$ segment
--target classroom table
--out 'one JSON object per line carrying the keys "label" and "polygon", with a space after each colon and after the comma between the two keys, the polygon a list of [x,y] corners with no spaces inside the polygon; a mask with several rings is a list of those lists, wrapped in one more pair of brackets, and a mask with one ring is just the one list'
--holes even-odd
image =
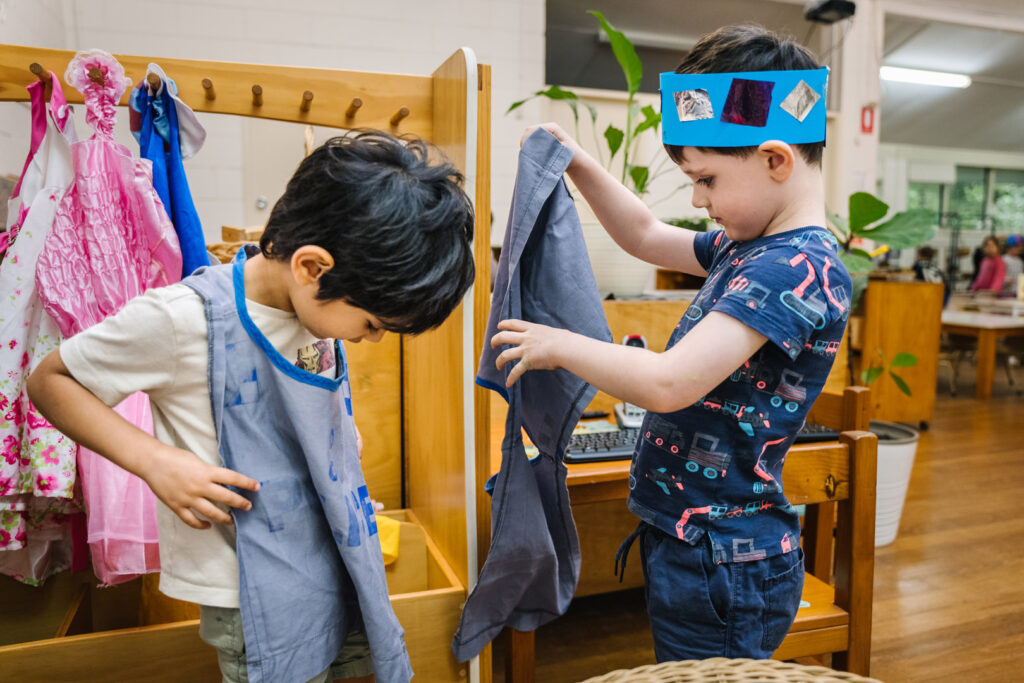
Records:
{"label": "classroom table", "polygon": [[978,339],[977,359],[976,398],[986,400],[991,398],[996,356],[996,344],[998,339],[1008,337],[1024,337],[1024,317],[1015,315],[1006,315],[955,310],[947,310],[942,312],[942,332],[947,333],[974,337]]}

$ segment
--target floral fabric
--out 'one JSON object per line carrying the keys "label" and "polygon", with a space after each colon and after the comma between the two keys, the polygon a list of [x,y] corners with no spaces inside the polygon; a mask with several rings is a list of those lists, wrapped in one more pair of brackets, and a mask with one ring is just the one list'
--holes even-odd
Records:
{"label": "floral fabric", "polygon": [[38,297],[35,280],[35,265],[53,223],[56,208],[72,179],[71,148],[75,133],[58,79],[54,76],[50,102],[44,102],[42,82],[28,86],[33,113],[32,146],[26,166],[8,210],[8,230],[12,240],[6,258],[0,266],[0,364],[0,550],[24,549],[33,520],[28,519],[26,498],[37,495],[51,502],[35,504],[45,509],[52,505],[64,512],[56,500],[73,498],[76,445],[51,426],[38,412],[27,396],[24,386],[33,368],[61,342],[60,330],[46,313]]}

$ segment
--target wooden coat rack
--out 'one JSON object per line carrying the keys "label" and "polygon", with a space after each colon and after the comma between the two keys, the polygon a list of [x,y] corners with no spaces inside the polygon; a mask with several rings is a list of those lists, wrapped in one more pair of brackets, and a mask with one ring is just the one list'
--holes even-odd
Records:
{"label": "wooden coat rack", "polygon": [[[411,133],[433,141],[434,109],[433,76],[423,76],[191,60],[115,55],[134,83],[142,78],[150,61],[158,63],[175,81],[181,98],[196,112],[249,116],[340,128],[369,127],[396,133]],[[82,103],[81,93],[63,83],[63,72],[73,51],[3,45],[0,49],[0,101],[26,101],[24,86],[31,81],[27,69],[40,80],[48,83],[50,70],[60,78],[69,102]],[[125,92],[119,104],[126,106],[131,93]],[[152,86],[159,86],[159,78],[153,75]]]}
{"label": "wooden coat rack", "polygon": [[[406,639],[411,652],[427,652],[413,657],[413,667],[424,680],[490,680],[490,650],[480,656],[478,670],[455,663],[448,646],[463,602],[488,545],[489,505],[483,486],[490,469],[490,394],[473,383],[489,309],[490,227],[490,66],[477,65],[472,50],[461,48],[428,76],[193,60],[115,54],[133,83],[143,78],[150,62],[158,63],[177,84],[178,94],[195,112],[264,118],[344,129],[363,127],[422,137],[439,147],[466,177],[466,190],[474,200],[476,219],[474,247],[477,285],[442,327],[417,337],[402,339],[394,369],[399,376],[401,451],[404,461],[404,499],[408,520],[418,522],[426,533],[428,559],[421,573],[431,584],[450,587],[393,596],[396,613],[406,614]],[[81,584],[65,612],[56,638],[41,635],[19,644],[0,647],[0,670],[13,681],[30,679],[42,657],[53,680],[113,680],[126,671],[152,681],[197,680],[209,674],[208,651],[196,638],[197,622],[191,621],[92,633],[80,606],[94,588]],[[60,80],[75,51],[0,45],[0,101],[28,101],[26,85],[37,79],[48,82],[52,71]],[[40,609],[36,590],[0,577],[0,603],[30,611]],[[63,84],[68,102],[83,103],[80,91]],[[26,622],[21,611],[14,628]],[[130,92],[126,92],[119,104],[127,105]],[[26,597],[14,595],[24,588]]]}

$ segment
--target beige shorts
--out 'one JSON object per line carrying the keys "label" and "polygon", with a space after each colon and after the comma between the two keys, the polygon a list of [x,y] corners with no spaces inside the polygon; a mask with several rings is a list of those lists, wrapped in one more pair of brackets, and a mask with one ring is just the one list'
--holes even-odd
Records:
{"label": "beige shorts", "polygon": [[[248,683],[247,669],[240,609],[208,606],[200,606],[200,638],[218,651],[218,660],[224,683]],[[311,679],[308,683],[323,683],[337,679],[367,676],[373,673],[373,669],[367,637],[363,631],[353,631],[348,636],[341,651],[329,668]]]}

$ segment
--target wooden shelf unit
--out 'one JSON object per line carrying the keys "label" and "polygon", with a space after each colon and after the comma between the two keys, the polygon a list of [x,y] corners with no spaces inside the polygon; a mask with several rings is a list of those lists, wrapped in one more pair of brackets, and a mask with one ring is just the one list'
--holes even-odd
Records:
{"label": "wooden shelf unit", "polygon": [[[394,607],[404,628],[418,680],[461,681],[469,675],[469,666],[456,663],[449,648],[466,594],[487,544],[477,547],[478,504],[489,465],[489,431],[489,396],[472,385],[489,309],[490,227],[490,66],[477,64],[473,51],[461,47],[429,76],[116,55],[134,83],[143,77],[149,62],[159,63],[179,87],[179,95],[196,112],[264,118],[345,129],[369,126],[394,134],[415,134],[437,145],[462,172],[476,213],[474,248],[478,284],[442,327],[414,338],[392,338],[388,343],[350,345],[350,362],[356,418],[368,444],[363,463],[370,492],[391,507],[409,508],[394,514],[404,521],[400,567],[414,565],[397,584],[389,577]],[[22,605],[20,612],[0,614],[0,632],[9,644],[0,647],[0,670],[6,680],[30,680],[43,667],[53,680],[134,680],[157,681],[208,680],[218,677],[215,652],[197,638],[198,621],[184,618],[156,625],[159,598],[147,607],[135,582],[110,589],[95,589],[94,578],[64,574],[53,577],[39,590],[0,576],[0,604]],[[26,86],[36,78],[28,67],[36,62],[61,78],[74,51],[0,45],[0,101],[28,101]],[[107,593],[129,607],[115,615],[95,596]],[[489,649],[479,658],[485,681],[490,679]],[[82,103],[81,93],[64,84],[68,102]],[[10,643],[11,630],[25,632],[25,642]],[[261,86],[262,104],[254,104],[253,85]]]}

